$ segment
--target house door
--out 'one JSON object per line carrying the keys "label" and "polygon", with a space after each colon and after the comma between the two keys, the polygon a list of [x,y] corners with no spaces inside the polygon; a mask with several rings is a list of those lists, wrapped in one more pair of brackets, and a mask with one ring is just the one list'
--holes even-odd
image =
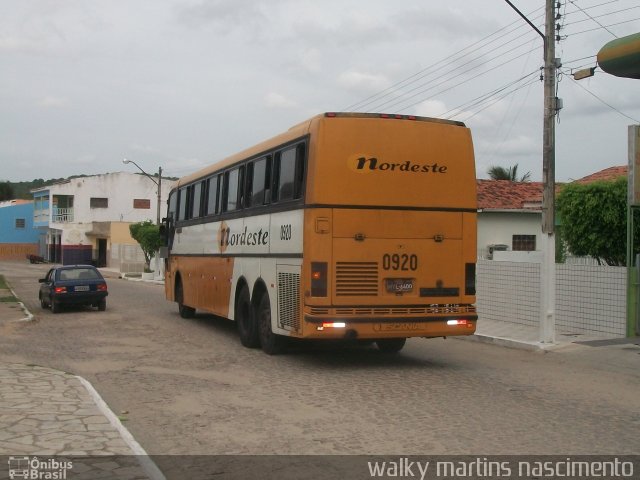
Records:
{"label": "house door", "polygon": [[107,239],[97,239],[98,247],[97,263],[97,267],[107,267]]}

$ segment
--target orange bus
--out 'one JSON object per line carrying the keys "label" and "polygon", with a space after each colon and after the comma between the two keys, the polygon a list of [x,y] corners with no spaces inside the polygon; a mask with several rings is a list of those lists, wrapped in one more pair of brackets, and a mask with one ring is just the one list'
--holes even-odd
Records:
{"label": "orange bus", "polygon": [[308,339],[345,339],[375,341],[380,351],[399,352],[408,337],[441,337],[474,334],[476,325],[475,288],[476,236],[476,179],[471,133],[464,123],[404,115],[346,113],[322,113],[280,135],[179,180],[168,199],[165,297],[177,303],[181,317],[192,317],[198,309],[236,321],[242,345],[261,348],[270,355],[282,351],[289,337]]}

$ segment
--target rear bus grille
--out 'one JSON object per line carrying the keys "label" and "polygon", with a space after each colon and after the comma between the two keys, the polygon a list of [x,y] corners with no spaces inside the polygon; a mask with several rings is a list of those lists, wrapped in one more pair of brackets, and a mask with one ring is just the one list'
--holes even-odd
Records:
{"label": "rear bus grille", "polygon": [[378,296],[378,264],[375,262],[336,262],[336,296]]}

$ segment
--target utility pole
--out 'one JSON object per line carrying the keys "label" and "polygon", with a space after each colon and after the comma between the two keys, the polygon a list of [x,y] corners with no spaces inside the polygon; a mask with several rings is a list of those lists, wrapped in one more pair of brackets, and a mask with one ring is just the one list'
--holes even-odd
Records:
{"label": "utility pole", "polygon": [[544,34],[523,14],[516,8],[510,0],[504,0],[543,38],[544,46],[544,109],[543,132],[543,190],[542,213],[542,244],[543,260],[541,265],[540,280],[540,343],[555,343],[555,300],[556,278],[555,251],[555,118],[557,112],[561,107],[560,102],[556,95],[556,71],[559,66],[559,60],[555,58],[556,14],[556,0],[545,0],[545,30]]}
{"label": "utility pole", "polygon": [[157,190],[157,225],[160,225],[161,215],[161,191],[162,173],[162,169],[163,168],[159,167],[158,175]]}
{"label": "utility pole", "polygon": [[555,300],[556,278],[555,248],[555,117],[559,106],[556,94],[556,70],[558,66],[555,56],[555,0],[546,0],[545,22],[544,109],[543,140],[543,191],[542,214],[543,262],[541,266],[541,300],[540,343],[555,343]]}

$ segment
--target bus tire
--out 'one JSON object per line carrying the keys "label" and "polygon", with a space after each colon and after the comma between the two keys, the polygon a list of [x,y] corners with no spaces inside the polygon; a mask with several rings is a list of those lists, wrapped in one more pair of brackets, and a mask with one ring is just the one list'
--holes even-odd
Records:
{"label": "bus tire", "polygon": [[251,305],[248,287],[245,284],[238,293],[235,306],[235,316],[240,339],[242,345],[248,348],[256,348],[260,346],[260,340],[258,327],[253,310]]}
{"label": "bus tire", "polygon": [[388,338],[386,339],[382,339],[376,340],[376,344],[379,350],[384,353],[396,353],[400,351],[404,347],[406,342],[406,338]]}
{"label": "bus tire", "polygon": [[270,303],[268,295],[266,293],[261,296],[256,313],[256,317],[259,328],[259,333],[260,343],[263,351],[269,355],[276,355],[282,352],[286,345],[286,337],[276,334],[272,331]]}
{"label": "bus tire", "polygon": [[187,319],[195,317],[195,308],[184,305],[183,301],[184,295],[182,281],[178,280],[176,287],[176,300],[178,304],[179,313],[181,317]]}

